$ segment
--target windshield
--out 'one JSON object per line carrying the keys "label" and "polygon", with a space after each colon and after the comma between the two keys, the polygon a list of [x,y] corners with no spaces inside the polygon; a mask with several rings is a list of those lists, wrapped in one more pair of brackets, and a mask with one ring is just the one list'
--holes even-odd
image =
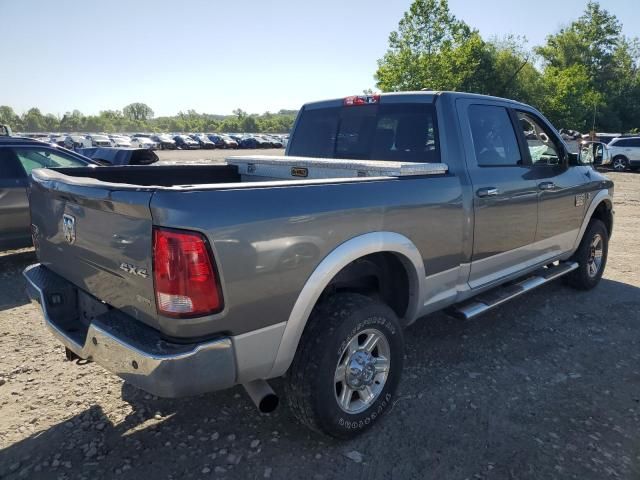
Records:
{"label": "windshield", "polygon": [[440,162],[439,156],[435,112],[432,105],[419,103],[411,104],[395,103],[397,104],[384,104],[319,108],[304,110],[300,117],[289,147],[289,155],[310,157],[419,162]]}

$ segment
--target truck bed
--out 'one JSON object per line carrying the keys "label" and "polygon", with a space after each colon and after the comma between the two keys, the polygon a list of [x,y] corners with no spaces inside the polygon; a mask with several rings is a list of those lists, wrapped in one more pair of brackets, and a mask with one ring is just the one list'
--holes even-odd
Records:
{"label": "truck bed", "polygon": [[[434,273],[459,263],[460,242],[450,242],[450,231],[463,231],[463,214],[457,207],[462,201],[459,179],[454,175],[443,174],[333,178],[289,178],[285,180],[246,181],[234,165],[209,165],[135,166],[34,170],[30,196],[31,212],[37,254],[42,265],[102,302],[172,338],[201,338],[224,332],[235,335],[262,328],[285,318],[303,284],[320,261],[338,245],[359,235],[391,228],[386,223],[401,225],[405,235],[420,243],[427,229],[433,242],[426,259],[434,258]],[[222,281],[225,310],[212,316],[179,320],[158,315],[153,281],[153,228],[180,229],[204,233],[211,248]],[[268,317],[259,313],[266,308],[273,309]]]}
{"label": "truck bed", "polygon": [[40,172],[40,178],[64,178],[65,182],[77,185],[91,185],[96,186],[100,183],[146,187],[190,187],[200,185],[212,185],[278,181],[292,181],[394,177],[401,177],[445,174],[448,166],[440,163],[424,163],[295,157],[279,156],[235,156],[229,158],[225,164],[194,165],[140,166],[89,168],[64,168],[54,169],[55,173]]}

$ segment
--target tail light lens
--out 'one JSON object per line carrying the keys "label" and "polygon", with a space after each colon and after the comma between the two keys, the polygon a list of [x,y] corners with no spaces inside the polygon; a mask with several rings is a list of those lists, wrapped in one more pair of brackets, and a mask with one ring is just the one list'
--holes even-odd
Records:
{"label": "tail light lens", "polygon": [[343,102],[343,106],[356,106],[363,105],[378,104],[380,100],[380,94],[376,94],[374,95],[363,95],[346,97]]}
{"label": "tail light lens", "polygon": [[155,289],[158,312],[163,315],[173,317],[189,317],[202,316],[220,311],[223,307],[223,300],[220,286],[212,257],[209,252],[205,237],[199,233],[154,227],[153,235],[154,243],[154,251],[153,258]]}

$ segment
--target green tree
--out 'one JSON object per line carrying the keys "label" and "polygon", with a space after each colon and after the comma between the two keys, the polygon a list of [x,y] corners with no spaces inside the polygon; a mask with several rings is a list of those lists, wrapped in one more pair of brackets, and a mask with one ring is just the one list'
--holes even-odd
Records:
{"label": "green tree", "polygon": [[[638,93],[640,89],[640,81],[638,75],[638,55],[637,40],[626,39],[622,34],[622,25],[614,15],[605,10],[597,2],[589,1],[583,14],[566,28],[561,29],[558,33],[548,36],[545,45],[539,47],[535,50],[543,58],[544,76],[545,104],[559,106],[564,90],[556,91],[558,85],[566,87],[570,84],[581,92],[582,98],[576,99],[565,99],[570,102],[561,109],[565,112],[562,117],[571,117],[575,123],[593,128],[593,111],[597,112],[596,128],[604,130],[626,130],[640,124],[640,117]],[[558,122],[562,120],[554,116],[560,111],[556,107],[550,108],[552,121]],[[590,102],[589,113],[585,113],[585,104]],[[573,79],[568,78],[571,73],[580,75]],[[590,123],[585,117],[591,117]]]}
{"label": "green tree", "polygon": [[[419,90],[424,88],[435,89],[464,87],[464,83],[474,76],[470,72],[484,61],[481,45],[482,41],[477,32],[451,14],[447,0],[414,0],[409,9],[400,21],[398,28],[389,35],[389,49],[379,62],[375,77],[378,88],[384,91]],[[469,55],[480,55],[472,60],[472,65],[468,64]]]}
{"label": "green tree", "polygon": [[123,109],[123,113],[126,118],[130,120],[137,121],[145,121],[153,118],[154,114],[153,110],[147,105],[143,103],[138,102],[127,105]]}
{"label": "green tree", "polygon": [[490,83],[486,87],[487,92],[494,95],[513,99],[539,107],[542,101],[543,93],[541,79],[542,75],[536,68],[534,64],[535,60],[531,52],[526,49],[526,38],[514,36],[508,36],[500,40],[496,39],[488,43],[492,51],[492,73],[489,79]]}
{"label": "green tree", "polygon": [[30,108],[24,115],[22,119],[23,123],[23,128],[30,132],[37,132],[45,130],[45,121],[44,117],[38,108]]}
{"label": "green tree", "polygon": [[85,120],[83,114],[78,110],[73,110],[73,112],[66,112],[60,122],[60,130],[67,132],[77,132],[83,130],[84,122]]}
{"label": "green tree", "polygon": [[591,129],[593,120],[594,110],[602,101],[601,95],[595,91],[590,81],[588,67],[581,65],[574,65],[566,68],[546,67],[543,78],[544,92],[543,111],[552,121],[556,125],[585,132]]}
{"label": "green tree", "polygon": [[0,108],[0,124],[7,124],[14,130],[22,130],[22,122],[20,118],[14,111],[10,106],[2,105]]}
{"label": "green tree", "polygon": [[524,40],[513,36],[500,41],[487,42],[474,30],[451,14],[446,0],[415,0],[400,22],[397,30],[389,35],[389,50],[379,62],[375,77],[379,88],[384,91],[415,90],[421,89],[465,91],[510,97],[523,101],[534,101],[540,97],[539,74],[529,59],[530,54],[520,47]]}

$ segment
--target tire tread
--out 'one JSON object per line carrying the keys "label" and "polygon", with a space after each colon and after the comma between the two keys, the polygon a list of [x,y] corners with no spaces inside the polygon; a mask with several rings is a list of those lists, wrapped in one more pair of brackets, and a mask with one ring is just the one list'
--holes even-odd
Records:
{"label": "tire tread", "polygon": [[[324,344],[324,340],[331,337],[334,333],[337,327],[355,311],[378,302],[366,296],[354,293],[340,293],[332,296],[315,307],[299,343],[297,352],[287,374],[287,380],[285,384],[285,392],[290,410],[296,419],[305,426],[319,433],[326,433],[317,422],[317,418],[312,405],[312,383],[307,379],[316,378],[316,373],[320,367],[313,359],[314,353]],[[333,436],[340,437],[339,432],[329,432]]]}

